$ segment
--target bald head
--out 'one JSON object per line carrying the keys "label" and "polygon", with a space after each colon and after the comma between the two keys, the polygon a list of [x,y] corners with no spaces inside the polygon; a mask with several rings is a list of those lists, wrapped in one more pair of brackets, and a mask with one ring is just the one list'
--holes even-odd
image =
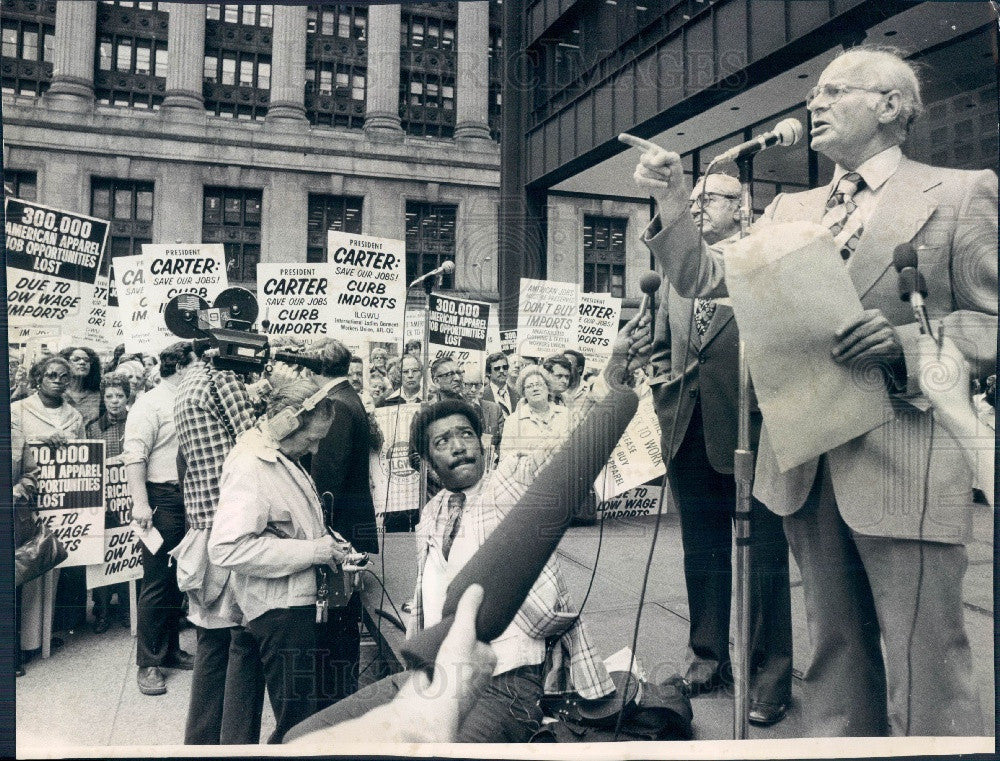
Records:
{"label": "bald head", "polygon": [[693,189],[691,196],[691,211],[695,224],[699,226],[706,242],[711,244],[732,236],[739,230],[739,201],[741,193],[741,185],[736,178],[723,174],[712,174],[700,179]]}
{"label": "bald head", "polygon": [[838,63],[859,76],[872,88],[882,91],[898,90],[900,94],[899,112],[894,121],[885,125],[899,145],[904,141],[914,121],[923,111],[920,82],[914,66],[903,58],[903,52],[895,48],[874,46],[859,46],[843,51],[830,65]]}

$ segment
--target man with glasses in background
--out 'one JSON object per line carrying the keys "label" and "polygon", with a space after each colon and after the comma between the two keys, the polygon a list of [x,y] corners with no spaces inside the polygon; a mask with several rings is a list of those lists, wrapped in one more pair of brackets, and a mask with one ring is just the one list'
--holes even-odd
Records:
{"label": "man with glasses in background", "polygon": [[404,354],[401,361],[401,385],[399,389],[390,394],[378,404],[379,408],[403,404],[420,403],[425,400],[421,394],[422,380],[422,364],[414,355]]}
{"label": "man with glasses in background", "polygon": [[[811,117],[810,146],[837,164],[830,185],[803,192],[776,196],[758,224],[762,236],[771,222],[809,221],[829,228],[836,253],[858,293],[863,310],[830,331],[831,360],[869,377],[879,370],[893,405],[893,417],[869,432],[785,472],[779,470],[767,428],[761,433],[753,494],[784,519],[785,532],[801,572],[812,654],[803,679],[803,710],[809,733],[821,736],[933,735],[982,736],[983,718],[963,616],[962,589],[972,517],[972,474],[953,440],[938,431],[918,388],[919,328],[910,305],[899,300],[899,278],[892,265],[897,245],[915,254],[927,281],[926,310],[957,344],[978,378],[995,370],[997,322],[997,174],[937,168],[907,160],[900,148],[922,108],[919,80],[912,65],[896,50],[863,45],[844,52],[827,66],[806,101]],[[658,213],[643,236],[679,294],[704,298],[726,295],[723,247],[703,245],[688,213],[689,193],[679,154],[648,144],[633,175],[639,188],[653,195]],[[794,319],[794,315],[778,314],[775,321]]]}
{"label": "man with glasses in background", "polygon": [[485,386],[482,398],[495,403],[499,406],[504,416],[510,415],[516,406],[519,399],[517,392],[508,385],[510,362],[507,356],[502,352],[495,352],[488,356],[485,363],[488,382]]}
{"label": "man with glasses in background", "polygon": [[[683,298],[665,278],[660,291],[651,361],[653,369],[649,383],[662,433],[662,450],[667,454],[669,480],[680,516],[686,587],[690,613],[686,685],[690,695],[704,694],[733,683],[729,649],[732,584],[732,520],[735,507],[734,452],[737,444],[739,335],[732,308],[712,300]],[[752,664],[749,721],[759,725],[772,725],[783,718],[791,699],[792,646],[788,552],[780,518],[755,500],[752,505],[750,660]],[[690,215],[708,245],[731,243],[739,237],[740,182],[729,175],[714,174],[700,180],[690,195]]]}

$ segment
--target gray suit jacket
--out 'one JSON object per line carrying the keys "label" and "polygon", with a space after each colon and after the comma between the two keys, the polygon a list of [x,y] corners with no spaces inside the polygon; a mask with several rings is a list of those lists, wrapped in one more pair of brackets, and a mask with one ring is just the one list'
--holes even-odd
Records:
{"label": "gray suit jacket", "polygon": [[[933,323],[941,322],[978,373],[992,371],[996,363],[997,321],[997,176],[991,171],[965,171],[930,167],[904,158],[881,190],[858,247],[846,266],[865,309],[878,308],[895,327],[906,357],[908,384],[903,392],[893,395],[894,419],[865,435],[827,452],[836,498],[843,520],[860,534],[963,543],[971,529],[972,477],[958,445],[940,426],[934,427],[914,374],[918,328],[909,305],[900,300],[892,258],[895,245],[908,242],[919,249],[919,264],[928,286],[927,308]],[[722,251],[702,245],[691,219],[684,217],[664,231],[655,219],[644,236],[675,289],[686,297],[726,295]],[[765,425],[759,444],[754,495],[781,516],[793,513],[802,506],[816,477],[817,459],[782,473],[778,469]],[[830,186],[799,193],[778,195],[765,211],[763,221],[821,221]],[[924,514],[924,478],[929,465],[929,487]]]}

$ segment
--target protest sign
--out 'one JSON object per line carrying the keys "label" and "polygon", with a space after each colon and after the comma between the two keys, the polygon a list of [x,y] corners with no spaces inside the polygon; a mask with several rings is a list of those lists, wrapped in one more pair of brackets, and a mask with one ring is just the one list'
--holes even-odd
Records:
{"label": "protest sign", "polygon": [[610,358],[614,340],[617,336],[622,300],[607,293],[581,293],[579,308],[580,320],[577,349],[585,356],[587,369],[603,370]]}
{"label": "protest sign", "polygon": [[450,356],[461,366],[468,364],[481,366],[486,346],[486,337],[490,311],[490,304],[438,294],[431,294],[430,299],[429,326],[429,354],[431,361],[441,356]]}
{"label": "protest sign", "polygon": [[38,501],[39,521],[47,525],[67,550],[69,556],[59,567],[101,563],[104,551],[104,442],[91,440],[71,440],[63,447],[31,442],[30,450],[39,468]]}
{"label": "protest sign", "polygon": [[422,343],[424,339],[424,324],[426,313],[426,309],[408,307],[405,314],[404,337],[404,345],[412,341],[417,341]]}
{"label": "protest sign", "polygon": [[142,553],[142,546],[134,530],[129,525],[107,529],[105,533],[105,547],[102,563],[86,565],[86,587],[90,589],[143,578]]}
{"label": "protest sign", "polygon": [[107,307],[105,315],[107,342],[114,347],[125,342],[124,331],[118,297],[114,261],[109,263],[107,299]]}
{"label": "protest sign", "polygon": [[489,354],[502,351],[501,338],[501,333],[499,323],[499,310],[498,306],[494,307],[491,306],[488,317],[487,328],[486,353]]}
{"label": "protest sign", "polygon": [[153,337],[156,330],[155,320],[156,312],[151,316],[151,300],[146,289],[146,260],[142,254],[117,257],[114,261],[114,290],[119,307],[118,311],[120,320],[123,327],[125,348],[128,353],[140,352],[153,353]]}
{"label": "protest sign", "polygon": [[409,439],[410,424],[413,417],[420,408],[419,404],[405,404],[376,409],[374,414],[384,437],[383,447],[378,457],[378,475],[373,493],[376,513],[394,512],[419,508],[420,484],[420,473],[412,468],[409,459],[410,444]]}
{"label": "protest sign", "polygon": [[337,334],[333,323],[337,313],[334,304],[336,294],[331,287],[335,265],[328,263],[293,265],[274,263],[259,263],[257,267],[257,294],[260,311],[260,323],[267,321],[265,332],[270,336],[303,336],[309,339]]}
{"label": "protest sign", "polygon": [[[211,306],[216,298],[229,285],[223,244],[142,244],[142,255],[145,261],[144,293],[149,299],[141,317],[134,310],[130,317],[133,325],[141,319],[152,324],[149,330],[150,343],[147,353],[157,353],[179,339],[167,329],[163,315],[165,304],[180,293],[192,293],[203,299]],[[122,285],[126,284],[123,276]]]}
{"label": "protest sign", "polygon": [[7,310],[9,326],[31,325],[57,327],[73,320],[85,320],[92,305],[94,285],[104,251],[108,228],[108,222],[91,217],[8,197],[5,201],[5,218],[7,285]]}
{"label": "protest sign", "polygon": [[652,394],[640,398],[637,411],[613,451],[607,464],[595,480],[594,487],[599,500],[608,500],[634,487],[662,475],[665,471],[660,444],[661,435],[659,423],[653,405]]}
{"label": "protest sign", "polygon": [[105,465],[105,481],[104,485],[105,511],[113,516],[112,523],[122,526],[132,521],[132,501],[127,481],[125,465],[119,462]]}
{"label": "protest sign", "polygon": [[85,324],[74,321],[72,336],[75,343],[81,343],[97,351],[110,350],[113,346],[108,334],[107,319],[109,288],[109,279],[107,275],[98,275],[96,281],[92,300]]}
{"label": "protest sign", "polygon": [[520,282],[517,335],[520,342],[517,353],[527,356],[543,356],[561,352],[576,345],[578,337],[579,315],[578,288],[576,284],[522,278]]}
{"label": "protest sign", "polygon": [[[660,486],[637,486],[598,504],[598,518],[605,520],[655,515],[659,511],[660,495]],[[669,489],[667,493],[669,503]]]}
{"label": "protest sign", "polygon": [[329,261],[334,267],[330,283],[330,293],[335,294],[334,311],[337,334],[345,336],[355,335],[373,340],[398,341],[403,332],[403,316],[406,295],[405,268],[405,247],[403,241],[340,232],[331,230],[328,234]]}
{"label": "protest sign", "polygon": [[517,330],[507,330],[505,331],[500,331],[500,351],[507,355],[513,354],[517,352]]}

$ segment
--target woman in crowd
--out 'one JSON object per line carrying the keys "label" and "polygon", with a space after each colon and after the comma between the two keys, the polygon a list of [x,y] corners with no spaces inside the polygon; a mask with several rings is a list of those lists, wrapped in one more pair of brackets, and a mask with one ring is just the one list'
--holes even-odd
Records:
{"label": "woman in crowd", "polygon": [[[103,376],[100,384],[101,401],[105,412],[86,427],[87,438],[105,441],[105,460],[109,465],[118,462],[122,453],[126,419],[128,410],[127,403],[131,394],[130,382],[124,374],[117,372]],[[102,633],[108,630],[110,617],[112,596],[117,592],[118,598],[118,615],[124,624],[128,624],[127,604],[128,584],[122,583],[95,588],[92,592],[95,619],[94,632]],[[105,513],[105,528],[114,528],[121,525],[114,513]]]}
{"label": "woman in crowd", "polygon": [[569,432],[570,413],[567,408],[552,401],[554,393],[554,382],[550,374],[538,365],[524,367],[519,376],[516,389],[521,398],[512,414],[505,420],[502,440],[499,448],[501,460],[513,454],[528,453],[543,446],[549,446],[553,438],[561,438]]}
{"label": "woman in crowd", "polygon": [[146,369],[140,359],[126,359],[119,363],[115,371],[116,373],[124,375],[128,380],[130,385],[131,391],[128,402],[129,409],[141,392],[145,391]]}
{"label": "woman in crowd", "polygon": [[[62,447],[70,440],[84,438],[84,423],[81,413],[64,398],[73,372],[69,362],[61,356],[51,355],[36,362],[29,374],[31,384],[36,391],[26,398],[11,404],[11,442],[41,443]],[[51,628],[59,570],[55,569],[22,586],[21,648],[28,659],[41,650],[43,632]],[[52,644],[57,647],[63,643],[59,638],[53,638]]]}
{"label": "woman in crowd", "polygon": [[70,363],[71,371],[70,384],[65,393],[66,400],[76,407],[83,417],[84,423],[88,424],[99,416],[101,369],[99,358],[92,349],[82,346],[64,348],[59,354]]}
{"label": "woman in crowd", "polygon": [[378,407],[379,403],[390,393],[391,389],[388,381],[384,373],[373,368],[370,373],[369,378],[369,392],[375,406]]}

